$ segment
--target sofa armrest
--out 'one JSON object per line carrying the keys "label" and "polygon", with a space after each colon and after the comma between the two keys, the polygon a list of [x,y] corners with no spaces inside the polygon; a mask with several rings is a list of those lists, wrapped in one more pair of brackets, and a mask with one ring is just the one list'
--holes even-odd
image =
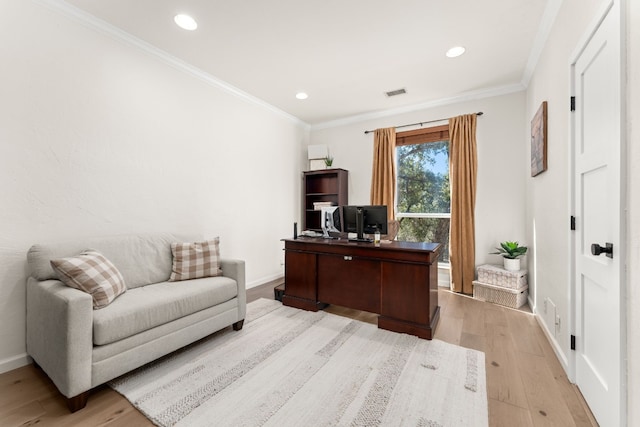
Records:
{"label": "sofa armrest", "polygon": [[245,264],[244,260],[228,259],[220,259],[220,265],[222,270],[223,276],[231,278],[237,282],[238,290],[239,307],[238,320],[244,320],[246,313],[246,294],[245,271]]}
{"label": "sofa armrest", "polygon": [[91,389],[93,311],[92,298],[89,294],[66,286],[57,280],[49,280],[39,281],[30,276],[27,282],[27,352],[47,374],[63,395],[70,398]]}

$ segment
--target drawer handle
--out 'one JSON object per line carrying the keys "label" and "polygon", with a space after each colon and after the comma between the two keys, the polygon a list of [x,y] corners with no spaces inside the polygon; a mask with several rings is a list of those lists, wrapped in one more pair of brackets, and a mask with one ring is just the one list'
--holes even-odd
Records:
{"label": "drawer handle", "polygon": [[344,260],[347,261],[351,261],[352,259],[352,257],[350,256],[344,256]]}

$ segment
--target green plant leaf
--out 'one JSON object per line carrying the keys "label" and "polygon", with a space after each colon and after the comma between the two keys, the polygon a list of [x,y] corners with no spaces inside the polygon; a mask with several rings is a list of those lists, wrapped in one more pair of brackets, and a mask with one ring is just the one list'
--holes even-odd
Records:
{"label": "green plant leaf", "polygon": [[516,259],[526,253],[528,248],[523,246],[519,246],[519,243],[516,241],[506,241],[500,243],[501,248],[496,248],[498,252],[494,252],[490,254],[495,254],[503,256],[505,258],[512,259]]}

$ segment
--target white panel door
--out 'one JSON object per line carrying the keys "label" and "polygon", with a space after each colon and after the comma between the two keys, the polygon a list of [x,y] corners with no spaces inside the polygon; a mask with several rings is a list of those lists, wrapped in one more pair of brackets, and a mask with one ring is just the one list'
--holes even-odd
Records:
{"label": "white panel door", "polygon": [[[575,323],[576,329],[575,380],[596,418],[601,426],[620,426],[623,419],[622,367],[621,352],[622,341],[621,270],[623,259],[621,236],[621,92],[620,67],[620,22],[619,7],[617,0],[579,56],[572,69],[576,107],[574,114],[574,197],[577,221],[575,245]],[[611,253],[606,253],[608,244],[612,246]]]}

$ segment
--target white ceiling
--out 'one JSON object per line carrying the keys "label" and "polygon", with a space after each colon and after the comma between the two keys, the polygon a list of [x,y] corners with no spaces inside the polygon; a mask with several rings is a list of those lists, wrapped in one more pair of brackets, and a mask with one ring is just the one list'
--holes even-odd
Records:
{"label": "white ceiling", "polygon": [[[546,0],[231,0],[66,0],[70,4],[149,43],[205,72],[310,124],[318,124],[352,116],[428,103],[475,93],[526,84],[528,68],[544,33]],[[173,18],[177,13],[187,13],[195,18],[199,26],[195,32],[186,31],[174,25]],[[463,56],[453,59],[445,57],[445,51],[456,45],[463,45],[468,50]],[[384,92],[406,87],[407,94],[388,99]],[[302,101],[294,98],[297,91],[307,91],[309,98]]]}

